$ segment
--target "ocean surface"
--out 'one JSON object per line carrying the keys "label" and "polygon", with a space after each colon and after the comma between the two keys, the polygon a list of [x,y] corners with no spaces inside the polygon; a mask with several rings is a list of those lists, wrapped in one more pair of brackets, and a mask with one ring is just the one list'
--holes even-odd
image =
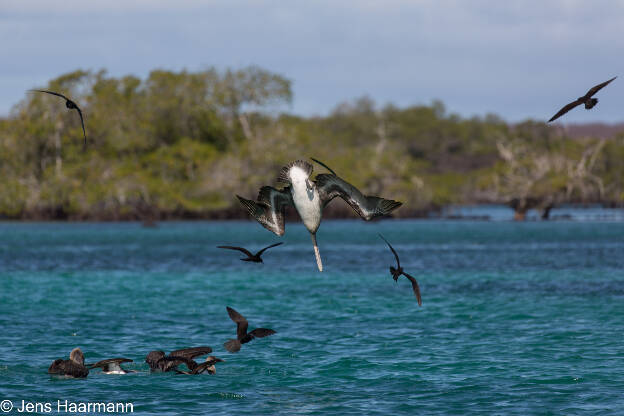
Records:
{"label": "ocean surface", "polygon": [[[323,221],[317,236],[326,271],[318,273],[309,235],[300,223],[288,223],[285,237],[279,238],[250,221],[159,223],[157,228],[143,228],[139,223],[0,223],[0,400],[11,400],[15,415],[22,402],[53,404],[50,414],[56,414],[57,401],[133,403],[134,414],[170,415],[181,414],[316,415],[525,414],[624,414],[624,223],[592,221],[514,222],[389,220],[367,223],[359,220]],[[208,344],[224,362],[217,365],[217,375],[150,374],[144,359],[149,350],[170,350]],[[55,358],[65,358],[77,345],[84,351],[87,363],[110,357],[131,357],[136,374],[113,376],[94,370],[86,380],[58,380],[46,373]],[[250,329],[260,326],[276,329],[277,334],[245,344],[238,354],[226,353],[222,343],[235,336],[235,324],[227,317],[226,306],[234,307],[249,320]],[[402,278],[395,284],[387,269],[395,260],[379,236],[380,232],[394,245],[407,272],[419,279],[424,305],[419,309],[408,280]],[[238,252],[216,249],[217,244],[243,245],[254,250],[279,240],[286,244],[266,251],[263,264],[241,262]]]}

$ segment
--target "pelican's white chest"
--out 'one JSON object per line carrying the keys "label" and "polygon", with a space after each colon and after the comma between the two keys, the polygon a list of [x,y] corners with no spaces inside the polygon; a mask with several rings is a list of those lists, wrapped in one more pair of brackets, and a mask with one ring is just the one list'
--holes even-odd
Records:
{"label": "pelican's white chest", "polygon": [[[303,171],[297,168],[293,168],[290,175],[291,183],[291,191],[293,200],[295,207],[308,231],[312,233],[316,232],[320,224],[322,212],[322,205],[317,188]],[[312,185],[309,188],[308,184]]]}

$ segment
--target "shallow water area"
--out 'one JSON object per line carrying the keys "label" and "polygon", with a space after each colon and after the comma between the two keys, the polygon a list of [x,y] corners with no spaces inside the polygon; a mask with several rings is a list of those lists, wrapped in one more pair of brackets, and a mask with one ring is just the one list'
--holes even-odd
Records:
{"label": "shallow water area", "polygon": [[[624,222],[510,222],[389,220],[367,223],[357,220],[323,221],[317,236],[325,271],[318,273],[309,235],[300,223],[288,223],[285,237],[279,238],[250,221],[159,223],[157,228],[142,228],[138,223],[0,223],[0,400],[39,402],[132,402],[135,414],[413,414],[420,411],[429,414],[612,414],[623,412],[624,354]],[[208,344],[225,363],[217,364],[217,375],[149,374],[144,355],[155,349],[170,350]],[[46,369],[55,358],[66,358],[76,345],[84,351],[87,363],[114,356],[135,359],[128,367],[139,373],[121,376],[92,371],[86,380],[62,380],[49,377]],[[260,326],[275,329],[277,334],[245,344],[238,354],[228,354],[221,344],[236,334],[224,306],[232,306],[249,319],[250,329]],[[381,233],[393,244],[406,271],[419,280],[424,304],[419,309],[407,279],[392,280],[388,268],[395,259],[377,234]],[[264,252],[264,265],[239,261],[240,253],[215,248],[221,244],[242,245],[254,251],[279,240],[286,244]]]}

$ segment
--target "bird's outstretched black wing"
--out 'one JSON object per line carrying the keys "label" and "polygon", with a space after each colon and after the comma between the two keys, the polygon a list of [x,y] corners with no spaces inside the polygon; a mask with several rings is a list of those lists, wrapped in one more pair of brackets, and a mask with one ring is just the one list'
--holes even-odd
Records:
{"label": "bird's outstretched black wing", "polygon": [[168,356],[177,357],[182,357],[188,359],[193,359],[199,356],[208,354],[212,352],[212,348],[208,346],[203,346],[199,347],[195,347],[176,350],[171,352]]}
{"label": "bird's outstretched black wing", "polygon": [[322,162],[316,159],[311,157],[310,159],[319,164],[325,168],[332,173],[332,174],[337,176],[335,172],[325,164]]}
{"label": "bird's outstretched black wing", "polygon": [[617,78],[617,77],[618,76],[614,77],[609,80],[599,84],[593,87],[587,92],[585,96],[586,98],[590,98],[594,95],[601,89]]}
{"label": "bird's outstretched black wing", "polygon": [[270,248],[272,248],[283,244],[283,242],[280,242],[273,244],[266,247],[262,249],[256,253],[256,256],[261,256],[263,252]]}
{"label": "bird's outstretched black wing", "polygon": [[230,317],[237,325],[237,339],[240,340],[244,338],[247,333],[248,326],[248,322],[245,317],[244,317],[234,309],[227,306],[226,308]]}
{"label": "bird's outstretched black wing", "polygon": [[241,251],[249,257],[253,257],[253,254],[245,248],[233,246],[217,246],[217,248],[228,249]]}
{"label": "bird's outstretched black wing", "polygon": [[400,262],[399,257],[397,253],[387,240],[380,234],[379,233],[380,238],[382,238],[386,243],[387,244],[394,255],[396,259],[397,263],[397,268],[400,268]]}
{"label": "bird's outstretched black wing", "polygon": [[411,281],[414,293],[417,299],[418,305],[422,307],[422,303],[421,296],[419,286],[415,278],[404,272],[403,271],[403,275]]}
{"label": "bird's outstretched black wing", "polygon": [[261,338],[266,337],[272,335],[276,333],[274,330],[266,328],[257,328],[253,330],[248,333],[253,337]]}
{"label": "bird's outstretched black wing", "polygon": [[583,103],[584,101],[580,99],[578,99],[566,105],[557,112],[548,122],[551,122],[555,120],[571,110],[577,106]]}
{"label": "bird's outstretched black wing", "polygon": [[84,121],[82,111],[76,105],[76,109],[80,117],[82,129],[83,129],[84,145],[85,147],[87,144],[86,132],[85,130]]}
{"label": "bird's outstretched black wing", "polygon": [[73,101],[71,100],[62,94],[55,92],[47,90],[43,90],[34,89],[28,91],[37,92],[41,92],[50,94],[61,97],[68,101]]}

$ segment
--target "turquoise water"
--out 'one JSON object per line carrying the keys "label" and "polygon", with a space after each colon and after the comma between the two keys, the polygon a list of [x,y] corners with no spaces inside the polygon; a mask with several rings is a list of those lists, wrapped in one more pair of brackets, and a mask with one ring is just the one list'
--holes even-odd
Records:
{"label": "turquoise water", "polygon": [[[162,223],[152,230],[133,223],[112,224],[0,223],[0,400],[39,402],[132,402],[135,414],[486,414],[624,414],[624,223],[537,222],[520,224],[505,222],[384,221],[369,223],[354,221],[325,221],[317,234],[326,272],[317,272],[309,236],[301,224],[288,224],[283,246],[266,251],[264,265],[240,262],[238,253],[214,248],[220,243],[241,244],[254,249],[280,240],[253,222],[208,222]],[[170,350],[207,344],[226,362],[218,365],[216,376],[149,375],[143,358],[152,349]],[[109,377],[93,370],[87,380],[56,380],[46,373],[52,360],[66,357],[76,345],[82,348],[88,362],[116,356],[132,357],[137,374]],[[275,329],[278,334],[246,344],[238,354],[228,354],[221,345],[236,332],[226,312],[225,305],[233,306],[250,320],[250,328],[261,326]],[[420,281],[424,307],[418,308],[407,279],[395,284],[387,270],[394,258],[376,234],[381,231],[394,245],[406,270]]]}

